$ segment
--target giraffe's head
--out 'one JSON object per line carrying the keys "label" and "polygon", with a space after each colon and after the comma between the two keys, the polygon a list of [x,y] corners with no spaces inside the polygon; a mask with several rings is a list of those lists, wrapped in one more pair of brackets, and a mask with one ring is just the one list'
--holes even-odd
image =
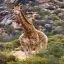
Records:
{"label": "giraffe's head", "polygon": [[[31,24],[32,25],[33,24],[31,20],[28,21],[28,18],[27,20],[25,16],[27,15],[24,13],[24,9],[22,7],[18,6],[14,6],[14,7],[13,11],[14,9],[14,14],[13,14],[17,21],[18,22],[22,24],[24,22],[21,20],[24,19],[24,20],[27,24]],[[22,16],[22,19],[20,19],[21,18]],[[22,22],[21,23],[21,21],[22,21]]]}
{"label": "giraffe's head", "polygon": [[18,16],[20,13],[20,6],[14,6],[12,17],[12,20],[16,21],[15,22],[20,24],[20,21]]}
{"label": "giraffe's head", "polygon": [[19,14],[21,9],[21,7],[17,5],[18,6],[14,6],[13,12],[16,14]]}

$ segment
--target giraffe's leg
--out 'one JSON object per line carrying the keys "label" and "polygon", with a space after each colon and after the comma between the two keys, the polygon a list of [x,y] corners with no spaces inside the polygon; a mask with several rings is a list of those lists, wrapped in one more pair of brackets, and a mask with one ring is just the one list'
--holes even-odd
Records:
{"label": "giraffe's leg", "polygon": [[26,56],[26,60],[28,57],[28,53],[26,49],[24,49],[24,52]]}
{"label": "giraffe's leg", "polygon": [[31,57],[32,57],[32,51],[31,47],[28,47],[28,56]]}
{"label": "giraffe's leg", "polygon": [[22,43],[21,46],[21,51],[23,51],[25,53],[26,57],[27,58],[28,58],[28,54],[26,48],[28,47],[24,45],[26,44]]}
{"label": "giraffe's leg", "polygon": [[25,43],[25,46],[23,47],[25,55],[26,55],[26,58],[28,58],[28,47]]}

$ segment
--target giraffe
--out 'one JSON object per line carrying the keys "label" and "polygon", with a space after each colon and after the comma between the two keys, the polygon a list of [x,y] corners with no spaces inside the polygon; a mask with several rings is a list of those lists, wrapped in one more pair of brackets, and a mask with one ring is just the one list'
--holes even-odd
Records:
{"label": "giraffe", "polygon": [[[32,56],[30,55],[38,53],[42,50],[45,50],[47,48],[48,40],[47,36],[45,35],[46,34],[40,31],[35,28],[32,22],[27,19],[26,19],[25,15],[22,10],[21,8],[21,11],[19,6],[15,6],[17,7],[14,7],[14,13],[19,22],[21,23],[24,29],[24,33],[20,35],[19,40],[21,45],[21,49],[25,52],[27,56]],[[33,53],[34,50],[35,53]]]}

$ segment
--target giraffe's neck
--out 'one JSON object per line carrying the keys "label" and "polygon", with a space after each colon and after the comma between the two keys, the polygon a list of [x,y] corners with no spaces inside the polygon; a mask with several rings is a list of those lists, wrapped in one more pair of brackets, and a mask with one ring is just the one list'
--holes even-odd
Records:
{"label": "giraffe's neck", "polygon": [[28,21],[25,17],[22,11],[18,16],[20,20],[20,22],[23,26],[24,30],[24,34],[27,36],[31,36],[32,34],[35,35],[36,35],[36,30],[33,24]]}

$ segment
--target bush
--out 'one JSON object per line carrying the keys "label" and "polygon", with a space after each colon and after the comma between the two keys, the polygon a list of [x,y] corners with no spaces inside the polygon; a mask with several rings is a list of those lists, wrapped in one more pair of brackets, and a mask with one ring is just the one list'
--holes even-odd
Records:
{"label": "bush", "polygon": [[49,43],[64,43],[64,35],[51,35],[53,36],[49,36]]}
{"label": "bush", "polygon": [[[48,64],[59,64],[60,62],[60,64],[64,63],[64,58],[61,56],[64,56],[64,43],[59,42],[60,43],[56,42],[55,43],[56,39],[58,41],[57,38],[55,36],[55,39],[54,37],[52,41],[54,42],[50,42],[48,45],[48,49],[37,54],[37,56],[38,56],[48,59]],[[59,40],[62,40],[62,37],[59,36],[59,38],[58,36]],[[59,62],[60,57],[61,59]]]}
{"label": "bush", "polygon": [[48,64],[58,64],[59,62],[58,58],[53,55],[51,55],[44,53],[46,54],[41,54],[44,58],[48,59]]}
{"label": "bush", "polygon": [[5,49],[12,50],[18,47],[19,45],[20,47],[20,43],[18,39],[12,41],[10,42],[6,42],[1,44],[3,45]]}
{"label": "bush", "polygon": [[59,58],[64,55],[64,44],[60,43],[50,43],[48,47],[48,52],[50,55],[54,55],[54,56]]}
{"label": "bush", "polygon": [[13,48],[18,48],[16,47],[20,46],[20,43],[18,39],[17,39],[13,41],[12,42]]}
{"label": "bush", "polygon": [[45,18],[45,16],[50,15],[50,12],[43,10],[42,9],[38,7],[34,7],[34,10],[38,12],[39,15],[43,18]]}
{"label": "bush", "polygon": [[7,62],[7,64],[23,64],[21,62],[17,61],[18,62],[10,61],[12,62]]}
{"label": "bush", "polygon": [[59,64],[64,64],[64,57],[63,55],[59,61]]}
{"label": "bush", "polygon": [[7,60],[7,57],[3,54],[0,53],[0,63],[2,64],[6,64]]}
{"label": "bush", "polygon": [[48,58],[48,64],[58,64],[59,63],[58,58],[53,55],[50,55],[46,58]]}
{"label": "bush", "polygon": [[41,55],[39,52],[39,56],[44,56],[42,57],[46,56],[53,55],[54,57],[61,58],[62,55],[63,57],[64,53],[64,44],[62,43],[49,43],[48,48],[46,51],[41,53]]}
{"label": "bush", "polygon": [[8,42],[3,44],[5,48],[5,49],[9,49],[9,50],[13,48],[12,45],[13,47],[12,43]]}
{"label": "bush", "polygon": [[7,55],[2,53],[0,53],[0,63],[3,64],[7,64],[7,62],[12,62],[12,61],[16,62],[18,60],[14,57],[16,56],[11,55]]}
{"label": "bush", "polygon": [[12,61],[16,61],[16,60],[15,56],[11,55],[10,54],[7,58],[7,62]]}
{"label": "bush", "polygon": [[54,14],[50,15],[50,16],[53,21],[57,20],[61,20],[60,19],[56,14]]}
{"label": "bush", "polygon": [[33,57],[35,58],[31,58],[21,62],[23,63],[21,64],[47,64],[48,62],[49,61],[45,58],[37,57]]}
{"label": "bush", "polygon": [[14,62],[14,61],[6,63],[9,64],[48,64],[48,60],[45,58],[37,57],[33,57],[35,58],[31,58],[26,60],[20,61],[22,62],[18,61]]}

